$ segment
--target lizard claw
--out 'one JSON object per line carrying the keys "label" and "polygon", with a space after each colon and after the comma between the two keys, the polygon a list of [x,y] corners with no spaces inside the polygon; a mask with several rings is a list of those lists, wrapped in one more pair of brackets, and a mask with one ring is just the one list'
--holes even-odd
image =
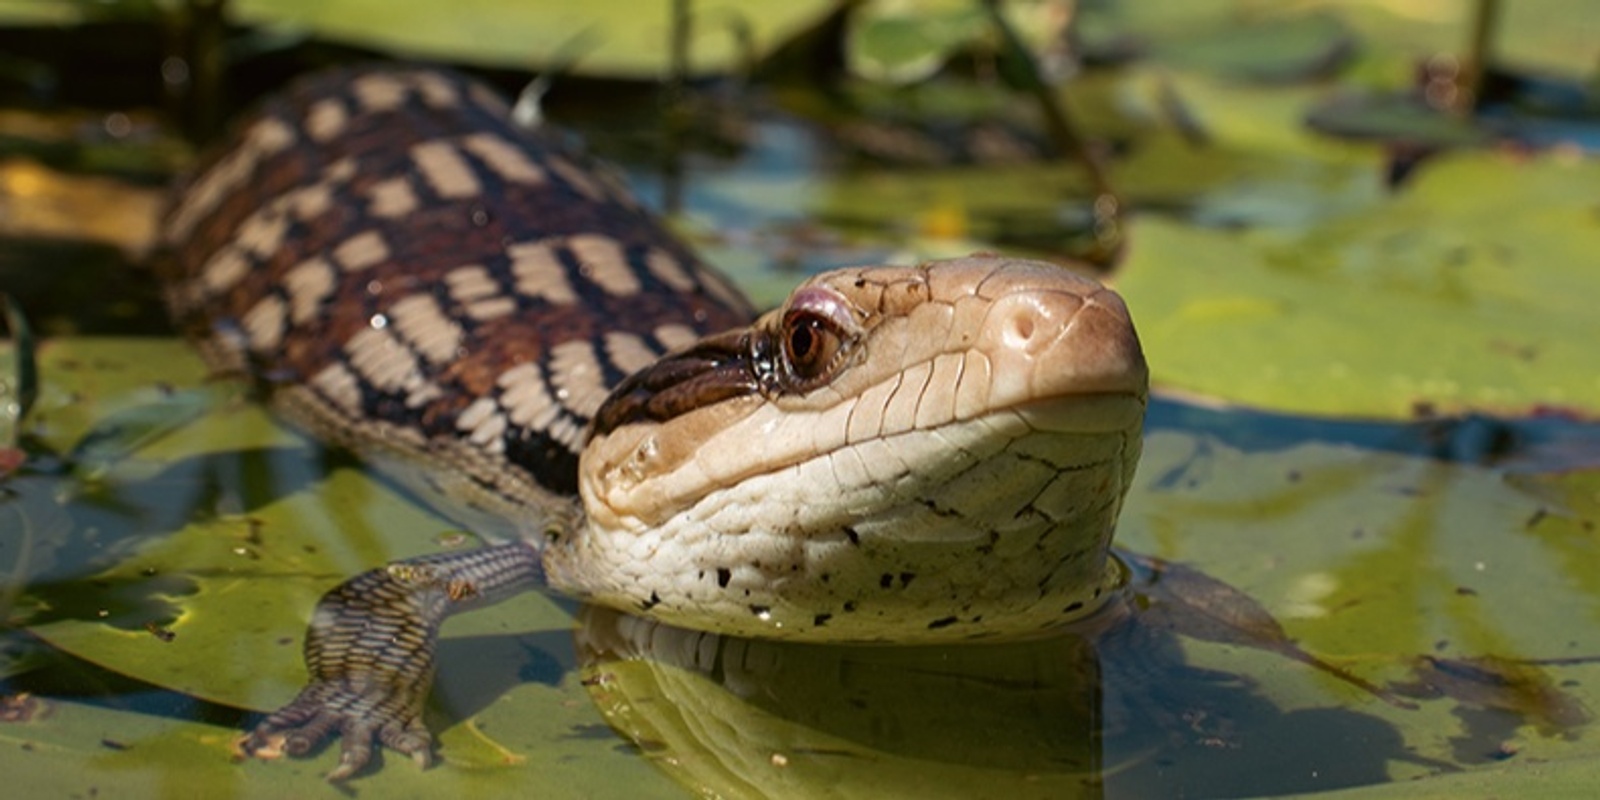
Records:
{"label": "lizard claw", "polygon": [[241,741],[240,748],[245,755],[266,759],[274,759],[282,756],[303,757],[310,754],[335,733],[341,737],[341,751],[338,765],[325,777],[331,784],[344,782],[364,769],[372,760],[375,742],[410,757],[422,769],[433,764],[432,737],[421,720],[421,702],[407,702],[401,692],[387,691],[377,686],[358,687],[345,682],[316,682],[304,688],[294,701],[270,715]]}

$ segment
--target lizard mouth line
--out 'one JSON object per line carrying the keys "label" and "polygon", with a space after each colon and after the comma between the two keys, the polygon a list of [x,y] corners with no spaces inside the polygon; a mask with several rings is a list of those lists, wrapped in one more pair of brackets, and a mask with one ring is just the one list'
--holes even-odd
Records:
{"label": "lizard mouth line", "polygon": [[[945,445],[991,437],[1013,441],[1033,435],[1054,435],[1088,437],[1116,435],[1141,428],[1146,406],[1143,396],[1132,392],[1107,391],[1057,395],[986,410],[970,416],[949,418],[934,425],[889,426],[874,435],[852,439],[845,435],[829,445],[817,445],[805,452],[793,451],[789,459],[773,458],[767,461],[764,469],[738,474],[741,481],[760,471],[773,472],[813,460],[833,458],[849,452],[886,445],[897,450],[923,438],[941,441]],[[915,458],[917,454],[908,452],[900,455]],[[757,435],[764,436],[772,432],[764,430]]]}
{"label": "lizard mouth line", "polygon": [[889,429],[872,436],[845,441],[793,455],[790,459],[773,459],[760,468],[738,475],[744,481],[762,472],[774,473],[797,468],[808,462],[833,460],[852,455],[865,459],[890,458],[903,462],[909,471],[919,471],[918,463],[959,451],[967,457],[992,449],[978,443],[987,439],[1013,443],[1033,437],[1058,437],[1078,441],[1118,436],[1141,429],[1145,408],[1143,396],[1129,392],[1114,391],[1059,395],[992,409],[976,415],[948,419],[940,424]]}

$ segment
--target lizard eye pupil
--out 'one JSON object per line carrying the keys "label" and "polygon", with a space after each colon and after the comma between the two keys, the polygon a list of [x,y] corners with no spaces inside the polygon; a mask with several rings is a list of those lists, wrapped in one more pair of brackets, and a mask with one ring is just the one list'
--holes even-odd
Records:
{"label": "lizard eye pupil", "polygon": [[842,347],[842,337],[832,326],[830,322],[814,314],[794,311],[785,322],[785,357],[793,374],[803,380],[813,380],[825,375],[832,366]]}

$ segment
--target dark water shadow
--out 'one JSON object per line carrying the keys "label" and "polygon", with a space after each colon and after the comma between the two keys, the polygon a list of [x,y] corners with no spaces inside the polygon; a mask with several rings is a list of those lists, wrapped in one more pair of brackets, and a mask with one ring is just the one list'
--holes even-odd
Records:
{"label": "dark water shadow", "polygon": [[39,336],[65,335],[86,336],[170,336],[171,327],[160,299],[158,283],[148,271],[138,269],[127,254],[110,244],[57,238],[0,236],[0,286],[20,304]]}
{"label": "dark water shadow", "polygon": [[200,455],[167,463],[151,475],[88,480],[76,474],[69,463],[44,459],[0,485],[0,508],[9,529],[0,534],[0,584],[5,596],[29,598],[20,617],[8,614],[7,625],[39,625],[66,619],[93,621],[130,631],[171,622],[181,611],[172,599],[194,593],[196,584],[178,564],[169,574],[150,569],[134,574],[110,574],[145,544],[167,537],[188,524],[231,514],[247,515],[269,503],[312,485],[331,467],[321,450],[296,447],[267,447]]}
{"label": "dark water shadow", "polygon": [[1246,452],[1272,451],[1313,443],[1335,444],[1434,459],[1447,462],[1494,467],[1519,472],[1535,472],[1600,466],[1600,423],[1552,410],[1547,413],[1516,417],[1475,414],[1429,417],[1403,421],[1310,417],[1238,407],[1215,408],[1157,395],[1151,399],[1146,421],[1146,433],[1168,430],[1209,437]]}

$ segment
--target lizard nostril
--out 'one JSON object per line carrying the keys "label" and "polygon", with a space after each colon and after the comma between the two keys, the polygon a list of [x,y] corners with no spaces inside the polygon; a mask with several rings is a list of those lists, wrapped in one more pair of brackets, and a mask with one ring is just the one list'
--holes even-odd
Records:
{"label": "lizard nostril", "polygon": [[1037,321],[1030,308],[1018,308],[1007,321],[1004,333],[1006,344],[1013,347],[1026,348],[1036,332]]}
{"label": "lizard nostril", "polygon": [[1011,320],[1011,338],[1015,339],[1020,342],[1025,342],[1034,337],[1034,314],[1019,314]]}

